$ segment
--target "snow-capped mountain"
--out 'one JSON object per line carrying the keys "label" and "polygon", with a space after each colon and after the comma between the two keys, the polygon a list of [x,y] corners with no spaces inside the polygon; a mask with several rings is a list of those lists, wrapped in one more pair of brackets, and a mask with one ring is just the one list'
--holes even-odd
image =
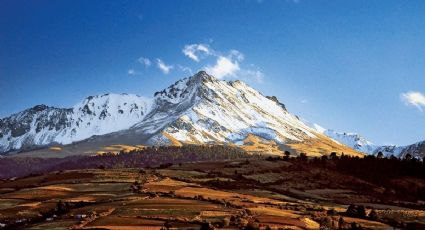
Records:
{"label": "snow-capped mountain", "polygon": [[384,156],[388,157],[393,156],[401,158],[403,158],[410,154],[410,156],[420,159],[423,159],[425,156],[425,141],[420,141],[422,142],[418,142],[411,145],[403,146],[394,146],[396,145],[381,146],[377,147],[372,154],[376,155],[380,152],[382,152]]}
{"label": "snow-capped mountain", "polygon": [[386,157],[393,156],[403,158],[408,154],[414,157],[421,158],[425,157],[425,141],[406,146],[386,145],[382,146],[376,145],[362,136],[358,134],[354,133],[341,132],[337,132],[333,130],[324,128],[317,124],[312,123],[305,121],[308,126],[314,129],[318,132],[323,134],[339,143],[343,144],[352,148],[357,151],[371,155],[377,155],[380,151]]}
{"label": "snow-capped mountain", "polygon": [[408,154],[409,154],[413,157],[415,157],[421,159],[425,159],[425,141],[421,141],[414,144],[403,147],[400,148],[404,148],[403,149],[401,153],[400,157],[404,157]]}
{"label": "snow-capped mountain", "polygon": [[280,102],[269,99],[257,91],[240,81],[227,82],[218,80],[202,71],[191,78],[182,79],[163,91],[156,93],[152,110],[144,120],[134,126],[149,134],[157,134],[149,140],[153,142],[168,142],[171,136],[176,140],[181,142],[196,143],[230,142],[235,143],[242,141],[250,133],[266,139],[273,139],[280,143],[291,141],[300,141],[310,138],[315,138],[315,132],[293,115],[287,112]]}
{"label": "snow-capped mountain", "polygon": [[380,152],[386,157],[394,156],[397,157],[403,157],[403,153],[407,146],[400,146],[390,145],[387,145],[383,146],[378,146],[375,148],[371,154],[376,155]]}
{"label": "snow-capped mountain", "polygon": [[336,131],[331,129],[327,129],[317,124],[306,121],[305,122],[306,124],[318,132],[330,138],[339,143],[343,144],[352,148],[360,152],[362,152],[368,154],[373,154],[375,150],[378,146],[374,145],[373,143],[362,136],[358,134],[355,133],[339,132]]}
{"label": "snow-capped mountain", "polygon": [[39,105],[21,112],[14,114],[9,117],[0,120],[0,152],[45,145],[53,143],[67,144],[86,139],[94,135],[101,135],[129,128],[136,123],[144,118],[150,109],[151,105],[151,100],[136,95],[122,94],[103,94],[105,95],[93,96],[88,97],[73,107],[68,109],[49,107],[45,105]]}
{"label": "snow-capped mountain", "polygon": [[327,136],[341,143],[353,148],[354,149],[360,152],[371,154],[373,153],[377,146],[376,146],[361,135],[354,133],[340,133],[333,130],[327,130],[323,133]]}
{"label": "snow-capped mountain", "polygon": [[318,132],[323,134],[339,143],[346,145],[360,152],[366,153],[369,154],[373,154],[375,149],[378,147],[371,142],[367,140],[367,139],[360,135],[355,133],[337,132],[335,130],[329,129],[324,128],[319,125],[309,123],[309,126],[313,128]]}
{"label": "snow-capped mountain", "polygon": [[240,81],[221,81],[202,71],[193,76],[179,80],[168,88],[156,93],[152,99],[148,99],[134,95],[122,94],[109,94],[88,97],[73,107],[67,109],[55,108],[42,105],[21,112],[0,120],[0,152],[27,149],[58,143],[66,146],[72,142],[70,153],[76,150],[86,152],[102,145],[132,145],[147,144],[152,145],[185,144],[189,143],[196,144],[229,144],[239,146],[251,145],[250,150],[255,149],[264,152],[264,146],[272,145],[281,150],[288,149],[298,152],[307,151],[313,155],[328,154],[333,151],[347,154],[360,155],[360,153],[332,140],[316,129],[312,128],[287,111],[283,103],[279,102],[276,97],[267,97]]}

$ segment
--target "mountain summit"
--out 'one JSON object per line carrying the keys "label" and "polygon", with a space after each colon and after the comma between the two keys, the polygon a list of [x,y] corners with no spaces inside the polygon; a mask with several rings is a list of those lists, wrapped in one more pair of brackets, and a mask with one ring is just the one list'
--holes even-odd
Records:
{"label": "mountain summit", "polygon": [[200,72],[192,77],[180,80],[168,88],[156,94],[153,108],[146,118],[134,126],[142,128],[146,133],[156,133],[161,130],[162,135],[155,136],[151,141],[169,142],[165,136],[171,135],[178,141],[186,143],[205,143],[226,142],[237,143],[243,141],[248,134],[253,134],[262,138],[283,143],[289,141],[299,141],[315,137],[314,131],[304,124],[297,118],[286,111],[279,102],[269,99],[257,91],[240,81],[220,81],[204,72]]}
{"label": "mountain summit", "polygon": [[[261,152],[279,154],[286,150],[294,152],[307,152],[311,155],[328,154],[333,151],[346,154],[359,155],[362,154],[333,140],[307,125],[296,116],[288,112],[284,104],[273,96],[265,96],[241,81],[221,81],[203,71],[192,76],[180,80],[163,90],[155,93],[152,99],[126,94],[107,94],[88,97],[72,108],[56,108],[39,105],[0,120],[0,152],[23,151],[55,145],[57,150],[82,154],[93,154],[100,150],[116,150],[115,146],[205,144],[225,144],[237,146],[251,152]],[[37,151],[48,152],[49,150],[45,148]],[[115,148],[105,148],[111,145]]]}
{"label": "mountain summit", "polygon": [[94,135],[101,135],[129,128],[135,123],[143,119],[146,114],[149,110],[151,105],[151,100],[136,95],[122,94],[106,94],[97,96],[90,96],[85,99],[71,108],[66,109],[50,107],[43,105],[38,105],[0,120],[0,152],[27,149],[56,143],[63,144],[68,144],[86,139]]}

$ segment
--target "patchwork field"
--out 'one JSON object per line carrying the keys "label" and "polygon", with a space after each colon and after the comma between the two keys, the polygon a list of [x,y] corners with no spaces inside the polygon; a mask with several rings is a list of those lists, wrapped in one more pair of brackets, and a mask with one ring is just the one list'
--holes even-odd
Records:
{"label": "patchwork field", "polygon": [[[334,171],[311,166],[307,167],[302,162],[296,161],[258,159],[184,163],[155,168],[109,169],[93,169],[62,171],[16,179],[0,181],[0,228],[23,229],[209,229],[217,228],[232,229],[349,229],[357,228],[374,229],[423,229],[425,225],[425,206],[423,197],[419,197],[417,201],[405,200],[395,196],[390,200],[383,200],[380,186]],[[364,208],[364,214],[356,216],[348,211],[350,205]],[[422,179],[416,183],[425,183]]]}

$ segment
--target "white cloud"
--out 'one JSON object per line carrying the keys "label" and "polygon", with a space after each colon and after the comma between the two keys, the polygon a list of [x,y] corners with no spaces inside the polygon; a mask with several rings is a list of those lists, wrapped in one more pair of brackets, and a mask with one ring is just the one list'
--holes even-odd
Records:
{"label": "white cloud", "polygon": [[420,111],[423,111],[423,107],[425,107],[425,97],[423,93],[413,91],[409,91],[409,92],[401,94],[401,97],[403,101],[404,101],[406,105],[409,105],[417,107]]}
{"label": "white cloud", "polygon": [[221,79],[227,76],[234,76],[236,72],[240,70],[239,64],[237,60],[233,60],[229,57],[219,56],[217,59],[216,64],[213,66],[209,66],[205,67],[205,70],[210,74],[215,77],[219,79]]}
{"label": "white cloud", "polygon": [[304,104],[308,103],[308,100],[307,99],[303,99],[302,98],[301,103]]}
{"label": "white cloud", "polygon": [[141,57],[138,59],[138,62],[146,67],[147,67],[151,66],[151,62],[149,58]]}
{"label": "white cloud", "polygon": [[134,76],[142,75],[142,73],[137,71],[138,70],[136,70],[132,68],[131,68],[129,69],[128,69],[127,73],[129,74],[127,75]]}
{"label": "white cloud", "polygon": [[211,54],[209,47],[207,44],[191,44],[189,45],[185,45],[182,51],[184,54],[184,55],[197,62],[199,62],[201,58]]}
{"label": "white cloud", "polygon": [[[232,49],[227,52],[222,52],[215,50],[207,44],[198,43],[200,44],[191,44],[185,45],[182,51],[184,55],[196,62],[200,62],[203,58],[212,57],[216,60],[214,64],[204,65],[203,69],[220,80],[227,77],[236,77],[245,80],[256,81],[254,82],[262,83],[264,79],[264,74],[253,65],[250,65],[251,67],[246,68],[241,65],[245,58],[243,53],[237,50]],[[185,69],[181,68],[183,66],[177,66],[180,70],[185,71]]]}
{"label": "white cloud", "polygon": [[161,59],[157,58],[156,60],[157,62],[157,66],[164,74],[168,74],[171,70],[172,68],[173,70],[174,66],[165,64]]}
{"label": "white cloud", "polygon": [[128,71],[128,75],[136,75],[136,73],[134,69],[129,69]]}

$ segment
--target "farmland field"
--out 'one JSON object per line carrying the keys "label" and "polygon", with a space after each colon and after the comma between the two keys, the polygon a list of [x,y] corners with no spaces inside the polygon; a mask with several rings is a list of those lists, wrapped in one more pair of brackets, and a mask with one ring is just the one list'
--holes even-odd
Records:
{"label": "farmland field", "polygon": [[[307,168],[305,163],[294,160],[283,160],[251,159],[185,163],[158,168],[91,169],[59,171],[22,178],[0,181],[0,223],[5,224],[6,228],[37,229],[195,229],[201,228],[250,229],[350,229],[354,227],[361,227],[366,229],[421,228],[425,227],[425,204],[421,201],[404,200],[400,197],[390,201],[380,199],[382,187],[355,177],[347,176],[337,171],[311,166]],[[349,205],[363,206],[365,210],[365,216],[354,216],[346,211]],[[372,210],[378,216],[370,217]],[[421,179],[416,183],[425,183]]]}

